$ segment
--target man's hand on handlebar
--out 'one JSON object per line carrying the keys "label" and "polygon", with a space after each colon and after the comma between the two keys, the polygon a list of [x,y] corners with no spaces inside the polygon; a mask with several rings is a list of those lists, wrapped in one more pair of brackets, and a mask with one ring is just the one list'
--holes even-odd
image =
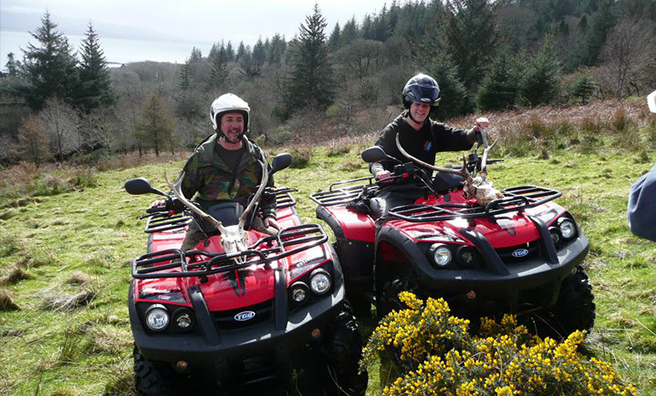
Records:
{"label": "man's hand on handlebar", "polygon": [[387,183],[392,181],[393,180],[390,171],[386,170],[384,170],[376,173],[375,178],[377,182],[383,183]]}

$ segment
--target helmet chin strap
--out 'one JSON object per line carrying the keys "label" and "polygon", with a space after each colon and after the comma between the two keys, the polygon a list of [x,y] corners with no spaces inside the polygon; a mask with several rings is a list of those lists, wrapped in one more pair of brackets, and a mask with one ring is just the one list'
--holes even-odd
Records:
{"label": "helmet chin strap", "polygon": [[224,139],[227,143],[234,144],[239,143],[242,139],[244,135],[244,133],[239,134],[236,140],[235,141],[231,141],[223,132],[219,130],[217,133],[218,137]]}
{"label": "helmet chin strap", "polygon": [[426,116],[424,120],[420,122],[413,117],[411,112],[409,108],[407,111],[408,115],[409,118],[414,122],[421,125],[425,124],[429,117],[428,115]]}

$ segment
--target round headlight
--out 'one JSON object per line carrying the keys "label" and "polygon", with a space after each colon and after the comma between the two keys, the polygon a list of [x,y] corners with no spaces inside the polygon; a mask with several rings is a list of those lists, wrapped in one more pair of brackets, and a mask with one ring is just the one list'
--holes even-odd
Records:
{"label": "round headlight", "polygon": [[475,253],[473,249],[471,247],[467,246],[463,246],[458,250],[458,254],[459,260],[461,265],[465,267],[471,267],[474,263],[476,258],[475,257]]}
{"label": "round headlight", "polygon": [[324,272],[318,272],[311,276],[311,282],[310,286],[313,292],[317,294],[324,294],[330,290],[332,284],[331,279],[328,273]]}
{"label": "round headlight", "polygon": [[569,220],[564,220],[560,222],[559,227],[560,230],[563,237],[563,238],[568,239],[572,238],[575,235],[576,231],[576,227],[573,221]]}
{"label": "round headlight", "polygon": [[148,309],[145,316],[147,325],[151,330],[156,331],[162,331],[168,326],[169,322],[169,315],[164,306],[160,304],[155,304]]}
{"label": "round headlight", "polygon": [[178,310],[174,315],[173,321],[179,329],[188,329],[192,327],[194,323],[194,320],[192,314],[184,309],[182,310]]}
{"label": "round headlight", "polygon": [[451,262],[452,258],[452,253],[450,249],[444,244],[434,244],[431,248],[434,263],[441,267],[447,266]]}
{"label": "round headlight", "polygon": [[549,230],[551,238],[554,244],[554,245],[558,245],[561,242],[562,238],[562,234],[559,228],[555,227],[550,227]]}
{"label": "round headlight", "polygon": [[301,303],[305,300],[307,296],[308,288],[304,283],[300,282],[296,282],[291,286],[290,293],[291,300],[297,303]]}

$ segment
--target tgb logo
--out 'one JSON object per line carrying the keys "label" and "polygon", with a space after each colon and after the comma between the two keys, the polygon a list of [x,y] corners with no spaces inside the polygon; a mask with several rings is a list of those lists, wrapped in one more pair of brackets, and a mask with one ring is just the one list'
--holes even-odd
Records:
{"label": "tgb logo", "polygon": [[255,312],[251,311],[244,311],[239,313],[234,316],[234,320],[242,322],[247,321],[255,317]]}

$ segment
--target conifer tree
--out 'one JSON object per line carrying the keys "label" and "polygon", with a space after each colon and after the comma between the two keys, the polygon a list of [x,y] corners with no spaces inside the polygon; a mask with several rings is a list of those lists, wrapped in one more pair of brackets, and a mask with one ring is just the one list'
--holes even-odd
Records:
{"label": "conifer tree", "polygon": [[8,60],[5,66],[7,70],[7,76],[12,77],[16,77],[18,76],[21,65],[20,61],[15,60],[14,54],[15,53],[11,52],[7,55]]}
{"label": "conifer tree", "polygon": [[227,62],[231,62],[235,60],[235,54],[234,49],[231,42],[229,40],[226,46],[226,60]]}
{"label": "conifer tree", "polygon": [[114,105],[116,102],[116,96],[112,87],[111,81],[103,51],[100,46],[97,33],[94,30],[91,23],[89,23],[85,38],[82,43],[81,61],[79,67],[79,80],[80,84],[76,102],[84,112],[89,113],[90,111],[103,105]]}
{"label": "conifer tree", "polygon": [[516,64],[511,54],[506,50],[500,50],[492,61],[479,86],[476,97],[477,106],[482,110],[502,110],[510,108],[514,106],[517,93],[519,72]]}
{"label": "conifer tree", "polygon": [[456,116],[465,114],[472,111],[471,101],[468,99],[467,90],[464,84],[460,79],[458,74],[458,70],[450,56],[447,53],[442,56],[434,58],[428,65],[428,74],[435,78],[440,88],[440,102],[436,114],[437,118],[443,120]]}
{"label": "conifer tree", "polygon": [[227,56],[225,46],[224,48],[223,43],[218,49],[215,54],[213,58],[213,65],[209,80],[210,88],[215,88],[220,89],[226,80],[227,76]]}
{"label": "conifer tree", "polygon": [[192,85],[190,73],[190,60],[187,60],[182,66],[179,73],[178,78],[178,88],[182,91],[186,91],[190,89]]}
{"label": "conifer tree", "polygon": [[552,102],[559,92],[560,75],[561,71],[560,61],[555,54],[550,40],[547,40],[543,46],[537,54],[530,56],[525,65],[525,71],[520,90],[522,95],[531,106],[535,106]]}
{"label": "conifer tree", "polygon": [[328,40],[328,46],[331,51],[334,51],[339,48],[340,44],[341,36],[340,26],[338,22],[335,25],[333,30]]}
{"label": "conifer tree", "polygon": [[452,56],[455,63],[458,67],[459,73],[468,90],[473,92],[479,82],[497,43],[498,37],[493,6],[486,0],[452,0],[447,3],[449,12],[445,32],[445,50]]}
{"label": "conifer tree", "polygon": [[161,150],[168,145],[173,149],[173,132],[175,128],[175,121],[170,110],[162,98],[157,94],[152,94],[147,100],[142,108],[141,119],[135,125],[135,134],[138,139],[150,143],[155,149],[156,156],[159,156]]}
{"label": "conifer tree", "polygon": [[42,25],[34,32],[29,34],[39,43],[36,45],[29,43],[25,52],[25,61],[24,70],[28,85],[21,90],[28,105],[35,110],[40,110],[48,98],[58,96],[72,103],[78,84],[78,74],[76,68],[76,61],[66,37],[57,30],[57,25],[51,21],[50,15],[47,11],[41,19]]}
{"label": "conifer tree", "polygon": [[306,17],[305,23],[300,26],[298,39],[292,43],[292,57],[290,63],[291,71],[287,78],[284,95],[287,111],[291,111],[311,105],[317,105],[321,108],[325,108],[333,102],[333,81],[332,70],[328,60],[325,30],[326,22],[316,3],[312,14]]}

